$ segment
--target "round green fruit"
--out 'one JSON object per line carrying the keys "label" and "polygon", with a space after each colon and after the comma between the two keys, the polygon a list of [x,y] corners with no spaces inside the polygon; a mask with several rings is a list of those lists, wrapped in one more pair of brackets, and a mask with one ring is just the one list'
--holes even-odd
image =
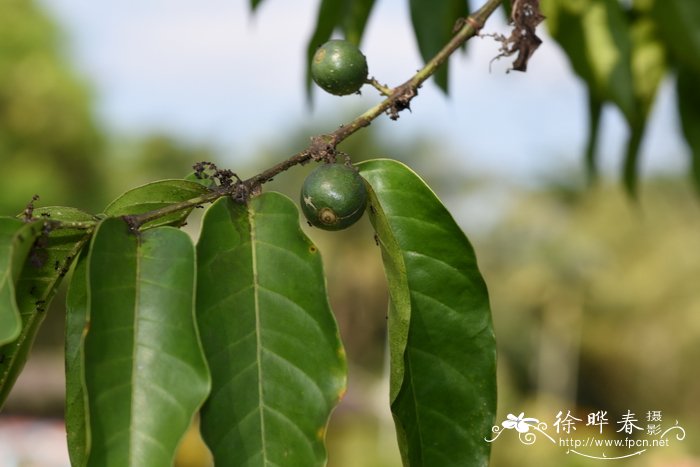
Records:
{"label": "round green fruit", "polygon": [[318,167],[309,174],[303,184],[300,199],[302,211],[310,224],[319,228],[332,231],[344,229],[355,223],[362,215],[366,207],[368,195],[364,180],[355,169],[343,164],[325,164]]}
{"label": "round green fruit", "polygon": [[360,89],[367,79],[368,71],[366,59],[358,47],[346,40],[330,40],[318,48],[312,59],[311,70],[311,75],[314,82],[327,92],[340,96],[355,93]]}

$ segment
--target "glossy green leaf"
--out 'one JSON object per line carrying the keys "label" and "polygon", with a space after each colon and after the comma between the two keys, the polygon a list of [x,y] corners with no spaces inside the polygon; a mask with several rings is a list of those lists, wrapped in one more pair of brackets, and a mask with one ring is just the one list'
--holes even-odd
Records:
{"label": "glossy green leaf", "polygon": [[494,421],[496,406],[495,341],[486,286],[478,269],[473,249],[465,235],[429,187],[409,168],[394,160],[375,160],[359,164],[360,173],[371,187],[370,217],[379,239],[386,270],[392,306],[389,323],[389,337],[391,348],[391,405],[404,464],[414,466],[487,466],[490,449],[486,440]]}
{"label": "glossy green leaf", "polygon": [[194,245],[186,233],[171,227],[153,229],[134,235],[123,220],[109,217],[99,225],[92,241],[87,269],[89,330],[84,340],[84,374],[88,400],[90,445],[87,466],[104,467],[171,466],[179,443],[209,391],[210,379],[199,340],[194,313],[195,267]]}
{"label": "glossy green leaf", "polygon": [[[428,61],[449,41],[453,34],[453,30],[458,19],[466,16],[469,12],[468,2],[461,0],[444,0],[437,2],[433,0],[410,0],[410,9],[413,28],[420,53],[424,61]],[[447,62],[434,73],[435,82],[443,91],[447,92],[448,86],[448,64]]]}
{"label": "glossy green leaf", "polygon": [[[81,229],[57,229],[44,234],[37,239],[20,274],[15,291],[15,296],[22,321],[22,329],[18,338],[0,348],[0,407],[1,407],[25,364],[29,352],[32,346],[37,332],[46,315],[46,311],[62,279],[68,271],[73,261],[90,237],[90,231]],[[34,215],[39,218],[78,222],[94,222],[94,217],[73,208],[49,207],[34,209]]]}
{"label": "glossy green leaf", "polygon": [[631,63],[631,41],[628,24],[621,6],[618,0],[543,0],[541,6],[551,35],[561,45],[568,57],[574,70],[587,84],[593,97],[601,102],[610,101],[618,106],[629,122],[636,120],[635,99]]}
{"label": "glossy green leaf", "polygon": [[700,72],[695,72],[694,69],[686,68],[680,68],[678,71],[677,82],[677,99],[681,122],[682,131],[689,146],[691,158],[690,163],[690,173],[697,189],[700,191],[700,89],[697,87],[700,82]]}
{"label": "glossy green leaf", "polygon": [[84,249],[81,253],[73,272],[67,294],[66,303],[65,369],[66,379],[65,420],[67,435],[67,443],[71,464],[76,467],[83,467],[87,461],[88,443],[87,396],[85,391],[83,349],[84,338],[87,332],[88,318],[87,274],[88,250]]}
{"label": "glossy green leaf", "polygon": [[197,250],[198,266],[197,312],[202,339],[212,375],[212,394],[202,410],[201,423],[203,437],[213,453],[217,466],[272,466],[307,467],[324,465],[326,458],[324,443],[326,427],[330,413],[345,391],[346,377],[346,362],[336,323],[328,303],[320,252],[300,230],[298,210],[292,201],[277,193],[265,193],[242,205],[225,198],[218,201],[206,211]]}
{"label": "glossy green leaf", "polygon": [[11,342],[19,336],[22,325],[22,321],[15,297],[15,287],[21,270],[30,252],[32,245],[41,232],[41,223],[27,223],[15,218],[0,218],[0,346]]}
{"label": "glossy green leaf", "polygon": [[[208,192],[208,188],[197,182],[178,179],[172,179],[153,182],[127,191],[107,206],[104,211],[107,216],[114,217],[126,215],[140,214],[180,202],[195,198]],[[190,213],[192,209],[186,209],[149,222],[143,226],[147,228],[165,225],[173,225],[178,226],[183,224]]]}
{"label": "glossy green leaf", "polygon": [[696,75],[700,75],[700,2],[696,0],[656,0],[652,11],[653,17],[660,28],[666,45],[671,51],[676,61],[689,68],[693,69]]}

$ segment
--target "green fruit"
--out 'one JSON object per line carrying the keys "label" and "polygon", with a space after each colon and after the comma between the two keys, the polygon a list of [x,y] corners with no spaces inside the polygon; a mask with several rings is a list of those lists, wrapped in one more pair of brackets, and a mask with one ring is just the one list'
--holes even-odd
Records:
{"label": "green fruit", "polygon": [[318,48],[312,60],[311,69],[312,79],[323,89],[332,94],[341,96],[357,92],[365,82],[368,74],[367,62],[365,57],[357,46],[346,40],[330,40]]}
{"label": "green fruit", "polygon": [[366,207],[368,195],[364,180],[355,169],[343,164],[325,164],[318,167],[308,175],[303,184],[300,199],[301,208],[310,224],[319,228],[332,231],[344,229],[355,223],[362,215]]}

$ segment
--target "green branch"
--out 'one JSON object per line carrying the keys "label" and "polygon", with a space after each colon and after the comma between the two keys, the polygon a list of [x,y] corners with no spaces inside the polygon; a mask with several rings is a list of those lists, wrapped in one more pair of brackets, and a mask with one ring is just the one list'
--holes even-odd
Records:
{"label": "green branch", "polygon": [[389,97],[331,133],[313,137],[308,148],[295,154],[283,161],[246,180],[238,182],[226,187],[220,187],[210,193],[159,209],[138,215],[126,216],[126,220],[135,229],[150,221],[175,212],[212,202],[221,197],[228,196],[244,201],[252,194],[259,192],[263,184],[292,167],[314,160],[327,160],[335,156],[335,149],[338,144],[385,113],[395,120],[401,111],[409,108],[411,100],[416,96],[421,85],[437,71],[461,45],[477,34],[490,16],[501,4],[503,0],[488,0],[481,8],[465,19],[461,20],[457,25],[455,34],[447,44],[413,76],[406,82],[392,89],[382,85],[372,78],[367,82]]}

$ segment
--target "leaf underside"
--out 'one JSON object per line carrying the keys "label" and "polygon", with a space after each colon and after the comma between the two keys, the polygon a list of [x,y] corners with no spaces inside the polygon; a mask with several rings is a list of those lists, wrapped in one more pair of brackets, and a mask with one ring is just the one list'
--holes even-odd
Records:
{"label": "leaf underside", "polygon": [[238,204],[229,199],[222,199],[213,204],[205,213],[200,239],[197,246],[198,266],[197,314],[202,339],[212,375],[212,392],[202,411],[201,426],[203,437],[213,453],[217,465],[256,466],[273,465],[299,467],[323,465],[326,459],[324,443],[326,425],[331,411],[345,391],[346,363],[335,320],[328,304],[321,260],[318,250],[300,230],[298,210],[291,200],[277,193],[265,193],[250,200],[248,205]]}
{"label": "leaf underside", "polygon": [[[90,232],[78,229],[61,229],[42,233],[34,244],[16,282],[15,297],[22,323],[20,334],[14,341],[0,347],[0,406],[1,408],[16,380],[23,368],[39,328],[45,317],[48,308],[63,278],[67,273],[73,261],[90,237]],[[92,216],[74,208],[56,207],[34,209],[34,215],[39,218],[44,217],[61,221],[94,221]]]}
{"label": "leaf underside", "polygon": [[496,405],[495,358],[495,341],[486,286],[478,269],[472,246],[451,216],[435,195],[415,173],[401,163],[390,160],[375,160],[359,164],[360,172],[370,186],[370,217],[380,242],[390,291],[389,337],[391,352],[391,405],[404,464],[414,466],[441,466],[488,465],[490,446],[484,440],[494,422]]}
{"label": "leaf underside", "polygon": [[[194,198],[208,192],[208,188],[197,182],[178,179],[162,180],[146,184],[127,191],[107,206],[104,211],[106,215],[113,217],[140,214]],[[193,209],[189,208],[167,215],[146,223],[141,229],[165,225],[181,226]]]}
{"label": "leaf underside", "polygon": [[22,321],[15,297],[15,289],[17,280],[34,242],[41,232],[41,223],[26,223],[16,218],[0,218],[0,346],[14,341],[19,335],[22,327]]}

